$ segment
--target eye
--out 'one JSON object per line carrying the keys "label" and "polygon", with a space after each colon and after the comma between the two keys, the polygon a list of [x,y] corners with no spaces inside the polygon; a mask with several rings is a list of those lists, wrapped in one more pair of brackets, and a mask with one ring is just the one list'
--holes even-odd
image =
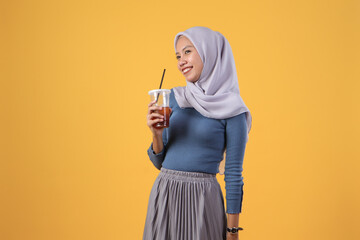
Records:
{"label": "eye", "polygon": [[192,52],[190,50],[186,50],[185,53],[186,53],[190,52],[188,53]]}
{"label": "eye", "polygon": [[176,59],[180,59],[180,56],[176,56]]}

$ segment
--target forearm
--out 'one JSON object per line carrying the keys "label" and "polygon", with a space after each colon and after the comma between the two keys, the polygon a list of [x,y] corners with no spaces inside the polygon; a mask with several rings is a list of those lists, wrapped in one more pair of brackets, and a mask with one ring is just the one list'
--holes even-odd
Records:
{"label": "forearm", "polygon": [[234,227],[238,227],[239,225],[239,214],[229,214],[228,212],[227,217],[227,226],[230,228]]}
{"label": "forearm", "polygon": [[156,154],[160,153],[163,149],[164,145],[163,143],[162,136],[160,135],[153,135],[153,150]]}
{"label": "forearm", "polygon": [[[240,226],[239,225],[239,214],[227,214],[227,227],[231,228]],[[227,233],[227,240],[238,240],[238,233],[235,234],[231,233]]]}

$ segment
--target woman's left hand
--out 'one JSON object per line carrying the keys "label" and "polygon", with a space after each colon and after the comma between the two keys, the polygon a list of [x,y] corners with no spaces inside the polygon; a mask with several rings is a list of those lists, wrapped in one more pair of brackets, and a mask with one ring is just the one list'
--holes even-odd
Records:
{"label": "woman's left hand", "polygon": [[239,239],[238,234],[239,233],[234,234],[230,233],[227,233],[227,237],[226,240],[238,240]]}

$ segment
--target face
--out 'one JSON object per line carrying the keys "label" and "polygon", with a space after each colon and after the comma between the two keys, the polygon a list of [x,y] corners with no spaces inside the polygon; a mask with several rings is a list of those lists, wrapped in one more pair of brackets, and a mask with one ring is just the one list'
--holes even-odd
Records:
{"label": "face", "polygon": [[200,77],[203,67],[203,63],[200,56],[197,51],[196,49],[189,39],[184,36],[180,36],[176,44],[176,56],[178,63],[178,68],[181,73],[185,76],[186,80],[193,83],[197,81]]}

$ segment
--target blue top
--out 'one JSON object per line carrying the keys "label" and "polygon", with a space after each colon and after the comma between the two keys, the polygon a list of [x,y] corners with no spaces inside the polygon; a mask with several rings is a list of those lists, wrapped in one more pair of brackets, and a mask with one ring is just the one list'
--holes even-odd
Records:
{"label": "blue top", "polygon": [[155,167],[159,169],[162,167],[173,170],[195,172],[202,172],[216,174],[220,163],[223,158],[224,152],[226,148],[225,176],[225,183],[227,206],[226,213],[241,213],[243,193],[243,186],[242,167],[246,144],[247,130],[246,118],[245,113],[223,120],[208,118],[203,116],[193,108],[180,108],[177,103],[173,91],[171,91],[169,105],[172,110],[169,127],[164,129],[163,134],[163,139],[164,147],[161,153],[155,154],[151,145],[148,150],[148,154]]}

